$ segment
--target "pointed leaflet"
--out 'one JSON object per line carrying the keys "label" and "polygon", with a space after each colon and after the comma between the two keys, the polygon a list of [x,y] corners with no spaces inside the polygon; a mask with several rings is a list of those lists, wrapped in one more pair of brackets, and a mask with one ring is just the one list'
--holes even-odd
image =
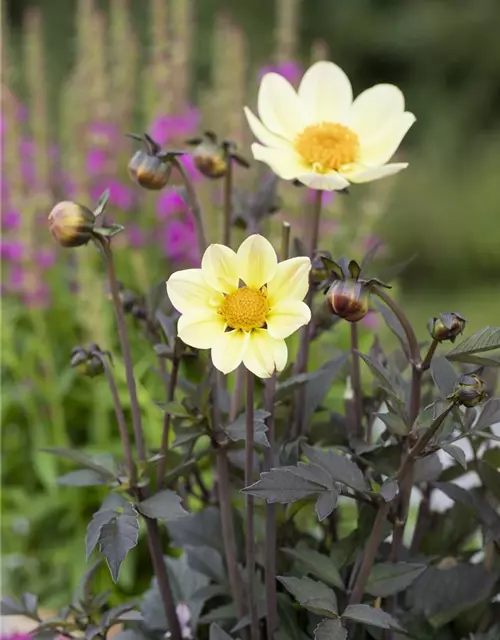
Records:
{"label": "pointed leaflet", "polygon": [[500,349],[500,327],[492,327],[490,326],[482,329],[466,339],[449,351],[446,357],[451,360],[459,360],[461,355],[466,354],[473,354],[496,349]]}
{"label": "pointed leaflet", "polygon": [[338,500],[338,492],[334,489],[331,490],[320,495],[317,500],[315,506],[315,510],[319,521],[322,521],[328,517],[333,511],[336,508]]}
{"label": "pointed leaflet", "polygon": [[312,575],[328,585],[344,590],[345,588],[342,578],[337,567],[331,558],[312,549],[307,548],[302,548],[290,549],[286,548],[282,549],[283,552],[294,559],[303,571]]}
{"label": "pointed leaflet", "polygon": [[397,317],[392,310],[375,297],[372,299],[377,309],[382,316],[386,324],[389,328],[397,337],[401,344],[404,353],[408,356],[410,352],[409,349],[408,340],[405,332]]}
{"label": "pointed leaflet", "polygon": [[328,362],[317,371],[315,376],[306,383],[304,406],[304,418],[305,423],[309,422],[317,408],[319,407],[327,395],[335,380],[341,372],[345,365],[349,357],[349,353],[347,352]]}
{"label": "pointed leaflet", "polygon": [[340,619],[324,619],[319,623],[314,632],[314,640],[347,640],[347,630],[344,628]]}
{"label": "pointed leaflet", "polygon": [[[268,428],[264,420],[270,415],[269,412],[261,410],[256,410],[254,413],[254,442],[263,446],[270,447],[266,434]],[[246,413],[242,413],[236,420],[225,428],[225,431],[232,441],[246,440]]]}
{"label": "pointed leaflet", "polygon": [[117,582],[121,565],[129,550],[136,546],[138,540],[139,528],[138,514],[131,504],[127,502],[127,506],[123,508],[123,512],[117,513],[115,518],[107,523],[102,527],[99,539],[99,547],[106,559],[113,581]]}
{"label": "pointed leaflet", "polygon": [[380,609],[364,604],[358,604],[354,605],[349,605],[344,611],[341,617],[344,619],[351,620],[362,624],[369,625],[384,629],[391,629],[397,631],[404,631],[397,620],[389,614]]}
{"label": "pointed leaflet", "polygon": [[209,640],[232,640],[232,637],[227,633],[215,622],[210,625],[209,632]]}
{"label": "pointed leaflet", "polygon": [[141,502],[137,506],[138,510],[147,517],[168,522],[186,516],[187,513],[181,505],[181,498],[174,492],[170,490],[164,490]]}
{"label": "pointed leaflet", "polygon": [[475,425],[474,424],[474,429],[483,429],[490,426],[500,422],[500,398],[490,398],[482,407],[479,416]]}
{"label": "pointed leaflet", "polygon": [[188,565],[195,571],[210,578],[210,579],[219,584],[225,584],[227,581],[223,561],[221,555],[215,548],[198,546],[196,547],[185,547],[185,551],[187,558]]}
{"label": "pointed leaflet", "polygon": [[380,489],[380,494],[386,502],[392,501],[399,491],[399,487],[397,483],[394,479],[386,479],[383,483]]}
{"label": "pointed leaflet", "polygon": [[426,569],[426,565],[412,563],[396,562],[398,563],[387,562],[374,565],[371,571],[365,588],[365,592],[376,597],[387,597],[400,592],[408,588]]}
{"label": "pointed leaflet", "polygon": [[388,412],[384,413],[375,413],[374,415],[380,419],[386,426],[388,430],[392,433],[396,435],[403,436],[408,435],[410,430],[401,417],[395,414]]}
{"label": "pointed leaflet", "polygon": [[51,448],[47,448],[41,449],[41,451],[47,453],[76,462],[83,467],[93,470],[110,480],[116,480],[115,475],[106,467],[98,463],[89,455],[82,451],[67,449],[60,447],[53,447]]}
{"label": "pointed leaflet", "polygon": [[465,453],[461,447],[451,444],[442,444],[441,446],[444,451],[449,455],[457,462],[467,471],[467,462]]}
{"label": "pointed leaflet", "polygon": [[96,471],[92,469],[78,469],[57,478],[57,483],[66,486],[76,486],[80,487],[89,486],[95,486],[108,485],[110,481],[108,477],[104,476],[101,472]]}
{"label": "pointed leaflet", "polygon": [[457,380],[458,376],[454,368],[444,356],[433,357],[431,362],[430,369],[431,374],[434,381],[439,390],[441,395],[445,398],[453,393],[454,387]]}
{"label": "pointed leaflet", "polygon": [[283,504],[290,503],[324,492],[328,489],[323,485],[321,476],[318,473],[318,482],[314,482],[289,471],[287,468],[275,468],[270,471],[261,473],[261,479],[252,485],[243,489],[243,491],[267,500],[268,504],[278,502]]}
{"label": "pointed leaflet", "polygon": [[103,213],[107,205],[110,195],[110,190],[106,189],[100,196],[97,203],[93,213],[96,218]]}
{"label": "pointed leaflet", "polygon": [[349,487],[358,491],[365,491],[368,487],[361,471],[356,464],[344,456],[330,451],[326,451],[303,444],[303,451],[310,461],[322,467],[330,476],[334,481],[342,483]]}
{"label": "pointed leaflet", "polygon": [[496,500],[500,499],[500,474],[499,470],[495,468],[483,460],[481,460],[479,468],[479,474],[486,488],[498,499]]}
{"label": "pointed leaflet", "polygon": [[277,578],[284,586],[303,607],[315,613],[329,617],[338,617],[338,612],[337,600],[334,592],[324,584],[308,578],[299,578],[279,576]]}

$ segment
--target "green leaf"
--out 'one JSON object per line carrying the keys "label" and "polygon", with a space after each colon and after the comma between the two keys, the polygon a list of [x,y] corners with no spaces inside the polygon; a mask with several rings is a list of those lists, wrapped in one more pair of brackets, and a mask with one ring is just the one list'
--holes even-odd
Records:
{"label": "green leaf", "polygon": [[314,630],[314,640],[347,640],[347,630],[344,628],[340,619],[323,619]]}
{"label": "green leaf", "polygon": [[398,562],[398,563],[387,562],[374,565],[371,571],[365,588],[365,592],[375,597],[387,597],[405,590],[427,569],[426,565],[411,563]]}
{"label": "green leaf", "polygon": [[215,622],[210,624],[209,633],[209,640],[232,640],[232,637],[227,633]]}
{"label": "green leaf", "polygon": [[374,358],[366,354],[359,352],[359,355],[369,368],[374,377],[378,380],[384,390],[397,397],[396,388],[395,390],[394,384],[391,379],[389,371],[384,367]]}
{"label": "green leaf", "polygon": [[296,561],[300,569],[307,573],[312,575],[328,585],[344,590],[345,588],[342,578],[337,567],[330,557],[308,548],[293,549],[285,548],[281,550]]}
{"label": "green leaf", "polygon": [[115,236],[126,229],[123,225],[116,224],[112,224],[105,227],[94,227],[93,232],[99,235],[106,237],[111,238]]}
{"label": "green leaf", "polygon": [[41,451],[58,457],[70,460],[77,463],[83,467],[93,470],[110,480],[116,480],[116,476],[106,467],[96,462],[94,458],[82,451],[57,447],[53,447],[51,448],[47,448],[41,449]]}
{"label": "green leaf", "polygon": [[295,465],[286,466],[281,468],[293,474],[316,483],[322,484],[325,488],[334,489],[333,481],[332,480],[324,469],[318,465],[313,463],[305,463],[300,461]]}
{"label": "green leaf", "polygon": [[494,358],[495,354],[493,354],[489,357],[480,356],[472,354],[460,354],[453,357],[447,356],[450,361],[463,363],[466,364],[471,364],[475,365],[479,367],[500,367],[500,357],[495,357]]}
{"label": "green leaf", "polygon": [[453,360],[464,354],[473,354],[500,348],[500,327],[493,327],[489,326],[482,329],[467,338],[448,352],[446,358]]}
{"label": "green leaf", "polygon": [[18,602],[12,598],[7,596],[2,596],[0,599],[0,615],[4,616],[17,615],[15,616],[21,615],[25,613],[25,609],[24,605]]}
{"label": "green leaf", "polygon": [[304,406],[304,415],[303,419],[306,424],[310,421],[314,413],[324,400],[336,379],[342,371],[349,358],[349,353],[345,352],[340,356],[324,364],[306,384]]}
{"label": "green leaf", "polygon": [[492,466],[483,460],[481,460],[479,467],[479,474],[482,481],[488,490],[498,499],[500,499],[500,472]]}
{"label": "green leaf", "polygon": [[315,482],[290,472],[287,468],[275,468],[270,471],[261,473],[261,479],[248,487],[245,487],[242,491],[258,497],[266,499],[268,503],[277,503],[285,504],[290,503],[322,493],[328,489],[321,482],[321,477],[318,473],[319,482]]}
{"label": "green leaf", "polygon": [[192,419],[193,417],[185,407],[179,402],[175,401],[172,401],[167,403],[162,407],[165,413],[167,413],[173,417],[188,418]]}
{"label": "green leaf", "polygon": [[465,453],[461,447],[451,444],[442,444],[441,446],[443,450],[447,453],[467,471],[467,462]]}
{"label": "green leaf", "polygon": [[346,619],[363,624],[373,626],[384,629],[389,629],[397,631],[404,631],[397,620],[389,614],[380,609],[364,604],[358,604],[354,605],[349,605],[344,611],[342,615],[342,619]]}
{"label": "green leaf", "polygon": [[155,316],[157,320],[160,325],[169,346],[172,351],[175,346],[175,341],[177,334],[177,323],[174,319],[167,316],[159,310],[156,310]]}
{"label": "green leaf", "polygon": [[94,215],[96,218],[103,213],[107,205],[110,195],[110,190],[106,189],[100,196],[97,202],[96,206],[94,210]]}
{"label": "green leaf", "polygon": [[323,450],[304,444],[303,451],[309,460],[324,469],[335,482],[340,482],[351,488],[362,492],[368,489],[368,486],[361,471],[354,462],[350,460],[345,456],[329,451]]}
{"label": "green leaf", "polygon": [[392,501],[399,492],[399,488],[398,484],[395,480],[391,479],[387,479],[382,483],[380,490],[380,494],[386,502]]}
{"label": "green leaf", "polygon": [[375,413],[374,415],[379,418],[387,427],[390,432],[396,435],[403,436],[407,436],[410,430],[401,417],[395,414],[388,412],[384,413]]}
{"label": "green leaf", "polygon": [[195,513],[191,513],[180,519],[169,523],[169,532],[176,546],[180,547],[189,546],[207,546],[216,549],[222,553],[224,552],[223,541],[219,510],[215,507],[208,507],[202,511]]}
{"label": "green leaf", "polygon": [[185,516],[188,514],[181,505],[181,498],[174,492],[170,490],[164,490],[141,502],[137,506],[140,513],[147,517],[168,522]]}
{"label": "green leaf", "polygon": [[394,312],[376,297],[374,297],[373,301],[378,311],[382,316],[386,324],[398,339],[402,347],[404,353],[408,356],[410,351],[406,334],[402,326]]}
{"label": "green leaf", "polygon": [[442,397],[445,398],[453,393],[458,376],[454,368],[447,359],[445,356],[437,356],[432,359],[430,367],[430,371],[433,379]]}
{"label": "green leaf", "polygon": [[118,581],[120,567],[128,552],[137,545],[139,532],[139,527],[138,514],[131,504],[128,502],[122,513],[116,513],[114,518],[102,526],[99,538],[99,547],[106,559],[112,578],[115,583]]}
{"label": "green leaf", "polygon": [[331,489],[331,490],[320,495],[317,499],[315,505],[315,510],[319,521],[322,521],[328,517],[333,511],[336,508],[338,500],[338,493],[335,489]]}
{"label": "green leaf", "polygon": [[338,612],[337,600],[334,591],[324,584],[308,578],[300,578],[278,576],[277,578],[299,603],[305,608],[319,615],[324,615],[328,617],[338,617]]}
{"label": "green leaf", "polygon": [[58,484],[68,486],[78,486],[76,487],[92,486],[109,485],[109,478],[102,475],[103,474],[92,469],[80,469],[68,473],[57,478]]}
{"label": "green leaf", "polygon": [[479,416],[475,425],[474,424],[474,429],[483,429],[492,425],[500,422],[500,398],[490,398],[482,407]]}
{"label": "green leaf", "polygon": [[[270,447],[266,434],[268,428],[264,420],[270,415],[269,412],[261,410],[256,410],[254,413],[254,442],[263,446]],[[236,420],[225,428],[225,431],[230,439],[234,441],[246,441],[246,413],[242,413]]]}
{"label": "green leaf", "polygon": [[219,584],[224,584],[227,582],[225,569],[221,554],[213,547],[201,546],[195,547],[185,547],[188,565],[195,571],[210,578],[210,579]]}
{"label": "green leaf", "polygon": [[107,509],[103,507],[93,514],[92,520],[87,527],[86,538],[86,559],[88,563],[90,557],[100,538],[102,527],[116,517],[116,513],[115,509]]}

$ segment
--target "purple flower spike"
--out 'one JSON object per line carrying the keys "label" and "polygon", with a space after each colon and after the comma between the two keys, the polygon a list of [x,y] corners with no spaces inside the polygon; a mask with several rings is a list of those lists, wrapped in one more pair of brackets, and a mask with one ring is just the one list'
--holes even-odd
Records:
{"label": "purple flower spike", "polygon": [[0,253],[1,259],[11,262],[19,262],[22,260],[24,252],[24,248],[22,243],[18,241],[3,241],[0,245]]}
{"label": "purple flower spike", "polygon": [[282,63],[267,65],[261,68],[259,72],[259,82],[266,73],[276,73],[283,76],[292,84],[297,84],[302,75],[302,70],[300,65],[293,61],[287,61]]}
{"label": "purple flower spike", "polygon": [[88,173],[93,176],[97,175],[101,175],[106,164],[107,160],[107,153],[103,149],[95,148],[90,150],[87,154],[86,161],[86,168]]}
{"label": "purple flower spike", "polygon": [[115,124],[103,122],[95,122],[90,124],[88,130],[94,144],[105,147],[110,145],[121,136],[120,132]]}
{"label": "purple flower spike", "polygon": [[181,261],[185,259],[192,260],[192,253],[193,249],[196,245],[196,239],[193,221],[188,218],[181,220],[173,220],[167,223],[164,228],[164,238],[163,247],[166,255],[174,261]]}
{"label": "purple flower spike", "polygon": [[149,129],[149,133],[153,139],[163,146],[173,139],[178,138],[184,138],[190,136],[198,129],[200,121],[200,116],[199,111],[194,107],[188,106],[183,114],[163,115],[158,117],[154,120]]}
{"label": "purple flower spike", "polygon": [[46,250],[41,250],[37,252],[35,258],[37,263],[40,268],[45,270],[50,268],[54,265],[56,258],[55,254],[53,251],[45,249]]}
{"label": "purple flower spike", "polygon": [[21,217],[18,211],[14,209],[8,209],[2,211],[1,222],[3,230],[18,230],[20,226],[21,222]]}
{"label": "purple flower spike", "polygon": [[161,193],[157,200],[157,207],[156,205],[157,217],[160,220],[165,220],[174,214],[185,210],[186,206],[180,194],[174,189],[169,189]]}
{"label": "purple flower spike", "polygon": [[133,224],[129,224],[126,228],[126,232],[128,237],[130,247],[134,249],[140,249],[145,245],[146,241],[145,235],[138,225]]}
{"label": "purple flower spike", "polygon": [[187,154],[180,157],[180,161],[184,167],[189,178],[194,181],[200,180],[202,176],[196,167],[194,163],[194,158],[191,154]]}
{"label": "purple flower spike", "polygon": [[109,200],[109,204],[125,211],[132,209],[134,205],[134,197],[132,192],[128,186],[115,179],[111,179],[106,181],[99,181],[91,187],[91,198],[96,201],[105,189],[109,189],[110,193]]}
{"label": "purple flower spike", "polygon": [[9,271],[8,286],[8,290],[17,292],[22,289],[24,281],[24,269],[19,265],[12,265]]}

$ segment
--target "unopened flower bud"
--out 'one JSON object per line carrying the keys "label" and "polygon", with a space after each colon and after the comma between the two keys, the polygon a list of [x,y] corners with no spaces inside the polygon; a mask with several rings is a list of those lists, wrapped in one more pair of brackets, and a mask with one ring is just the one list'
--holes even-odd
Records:
{"label": "unopened flower bud", "polygon": [[165,187],[169,180],[172,169],[171,163],[160,158],[153,154],[143,150],[138,150],[131,159],[128,165],[128,170],[129,174],[134,181],[144,188],[151,190],[159,190]]}
{"label": "unopened flower bud", "polygon": [[453,312],[444,313],[437,317],[432,318],[428,323],[428,329],[432,338],[440,342],[449,340],[453,343],[459,335],[463,333],[467,321],[460,314]]}
{"label": "unopened flower bud", "polygon": [[53,208],[48,217],[50,231],[57,242],[64,247],[76,247],[84,245],[91,239],[93,230],[95,225],[95,215],[90,209],[71,201],[62,201]]}
{"label": "unopened flower bud", "polygon": [[204,140],[193,150],[193,157],[194,163],[199,172],[206,177],[213,179],[217,179],[222,177],[227,173],[229,160],[227,152],[218,144],[214,143],[209,140]]}
{"label": "unopened flower bud", "polygon": [[455,385],[454,392],[450,398],[455,400],[460,404],[468,408],[474,407],[481,403],[486,397],[485,385],[484,381],[475,374],[465,374],[459,378]]}
{"label": "unopened flower bud", "polygon": [[327,300],[333,313],[339,317],[353,323],[362,319],[367,313],[369,309],[369,293],[361,283],[353,280],[338,280],[333,283],[329,289],[326,295]]}
{"label": "unopened flower bud", "polygon": [[324,258],[330,259],[331,255],[327,252],[318,252],[312,257],[311,265],[310,280],[312,284],[317,286],[322,284],[327,280],[330,273],[323,259]]}

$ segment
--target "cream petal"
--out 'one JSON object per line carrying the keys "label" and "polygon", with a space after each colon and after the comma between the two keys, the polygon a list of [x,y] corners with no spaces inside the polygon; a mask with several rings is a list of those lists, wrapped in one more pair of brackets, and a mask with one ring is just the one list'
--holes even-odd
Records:
{"label": "cream petal", "polygon": [[297,176],[297,180],[312,189],[330,191],[341,190],[349,186],[349,182],[345,178],[335,171],[322,174],[322,173],[307,172]]}
{"label": "cream petal", "polygon": [[232,292],[238,288],[239,277],[236,253],[227,246],[219,244],[212,244],[205,251],[202,259],[201,268],[204,277],[211,287],[219,291],[227,294]]}
{"label": "cream petal", "polygon": [[362,92],[354,101],[349,117],[349,125],[358,135],[361,141],[369,139],[386,127],[387,123],[403,114],[405,103],[403,94],[399,88],[390,84],[378,84]]}
{"label": "cream petal", "polygon": [[288,180],[295,179],[298,175],[307,171],[307,167],[300,157],[292,147],[280,149],[266,147],[254,142],[251,147],[254,158],[267,164],[271,168],[274,173],[283,179]]}
{"label": "cream petal", "polygon": [[363,183],[376,180],[393,175],[408,167],[408,163],[394,163],[392,164],[387,164],[382,166],[369,168],[359,166],[358,171],[348,175],[348,179],[353,183]]}
{"label": "cream petal", "polygon": [[405,135],[416,119],[414,115],[408,111],[399,116],[395,123],[381,131],[380,135],[372,138],[366,143],[361,145],[361,151],[359,161],[360,164],[371,166],[375,166],[382,165],[389,161],[396,151]]}
{"label": "cream petal", "polygon": [[271,377],[275,370],[281,371],[286,366],[287,356],[287,348],[284,340],[278,340],[270,336],[267,330],[260,329],[252,331],[243,361],[246,368],[259,378],[267,378]]}
{"label": "cream petal", "polygon": [[179,318],[178,325],[178,334],[180,339],[185,343],[193,347],[200,349],[205,349],[212,348],[213,345],[224,331],[225,323],[222,317],[214,310],[208,310],[204,308],[197,309],[193,308],[188,313],[184,314]]}
{"label": "cream petal", "polygon": [[353,97],[351,84],[345,72],[338,66],[332,62],[320,61],[314,64],[307,70],[302,79],[298,90],[298,94],[307,114],[308,125],[324,121],[331,122],[344,122],[348,116]]}
{"label": "cream petal", "polygon": [[238,265],[238,272],[239,276],[248,287],[259,289],[273,278],[276,272],[277,264],[277,258],[276,253],[271,243],[264,237],[258,234],[253,234],[246,239],[240,246],[237,253]]}
{"label": "cream petal", "polygon": [[248,107],[244,107],[244,112],[251,130],[257,139],[264,145],[274,148],[290,148],[291,144],[290,141],[280,136],[273,133],[263,125],[259,119],[254,115]]}
{"label": "cream petal", "polygon": [[237,368],[243,360],[249,342],[250,334],[240,331],[234,331],[224,332],[220,334],[216,342],[213,344],[211,353],[212,361],[215,367],[224,374],[228,374]]}
{"label": "cream petal", "polygon": [[209,307],[213,306],[211,302],[213,298],[217,294],[207,282],[203,274],[201,269],[186,269],[172,274],[166,284],[167,292],[169,298],[173,306],[181,313],[187,313],[192,307]]}
{"label": "cream petal", "polygon": [[311,318],[311,311],[306,303],[299,301],[291,301],[287,300],[274,305],[271,309],[267,319],[267,328],[271,336],[278,339],[283,339],[289,336],[302,326],[308,323]]}
{"label": "cream petal", "polygon": [[268,283],[267,290],[269,303],[271,307],[283,300],[295,300],[302,301],[306,295],[309,287],[309,273],[311,269],[311,260],[307,257],[297,257],[283,261],[278,264],[274,278]]}
{"label": "cream petal", "polygon": [[281,75],[274,73],[268,73],[262,78],[258,96],[258,112],[263,125],[272,132],[289,140],[293,140],[298,133],[306,127],[306,121],[302,105],[292,85]]}

